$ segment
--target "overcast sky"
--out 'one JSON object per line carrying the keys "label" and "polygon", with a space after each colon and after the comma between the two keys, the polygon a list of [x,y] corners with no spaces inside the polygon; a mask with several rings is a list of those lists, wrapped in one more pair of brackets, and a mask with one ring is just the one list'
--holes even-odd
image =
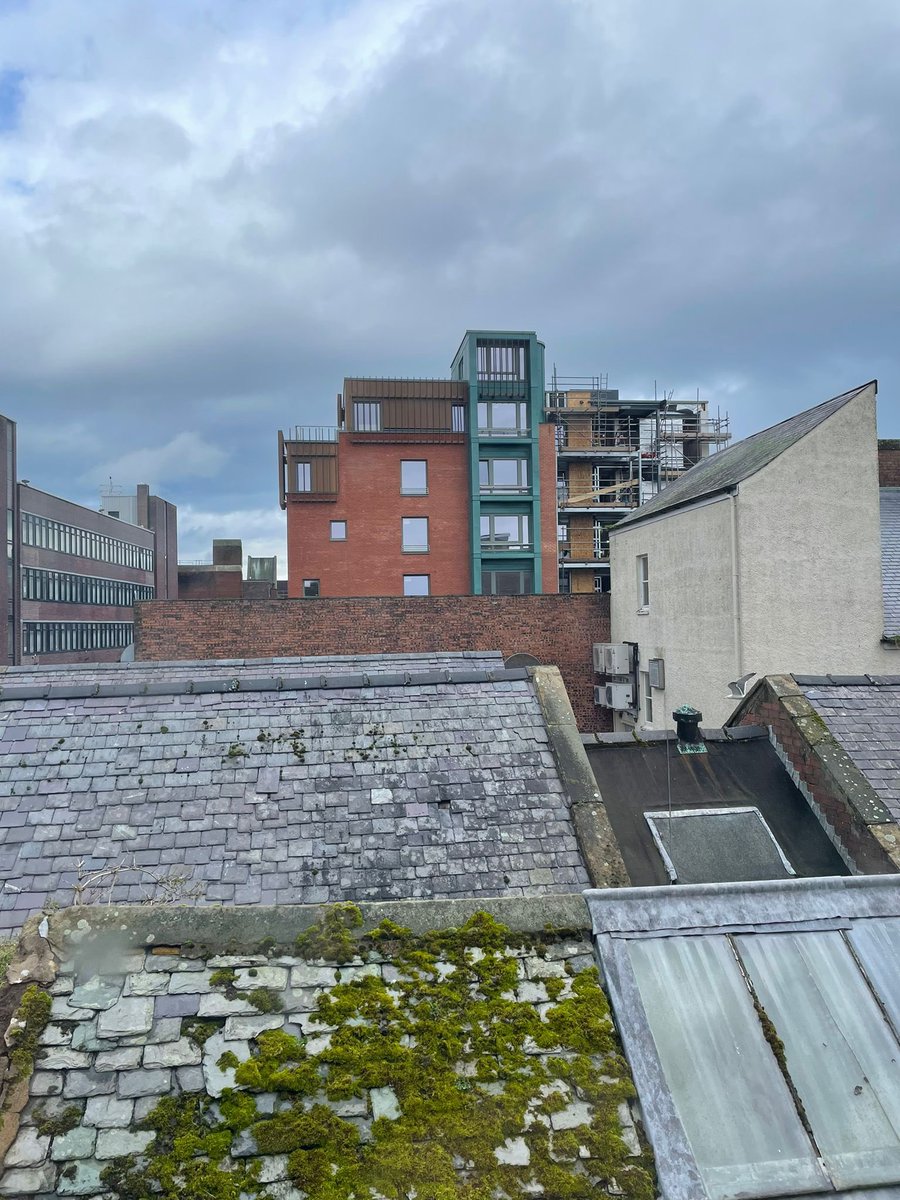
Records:
{"label": "overcast sky", "polygon": [[326,0],[0,0],[0,411],[19,421],[19,475],[93,507],[105,478],[128,487],[145,480],[179,507],[181,560],[208,558],[213,537],[241,537],[250,553],[284,553],[276,464],[277,430],[296,424],[331,424],[343,375],[445,375],[465,327],[536,329],[562,374],[602,373],[627,396],[650,395],[654,385],[728,409],[739,437],[877,376],[881,436],[900,436],[900,71],[900,4],[892,0]]}

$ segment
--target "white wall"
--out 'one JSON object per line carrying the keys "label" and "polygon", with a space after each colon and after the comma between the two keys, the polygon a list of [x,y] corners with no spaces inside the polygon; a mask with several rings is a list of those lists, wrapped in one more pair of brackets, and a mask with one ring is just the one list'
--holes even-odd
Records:
{"label": "white wall", "polygon": [[[635,641],[639,644],[640,670],[646,671],[649,657],[665,659],[666,694],[654,690],[654,728],[672,727],[671,710],[687,703],[702,710],[705,724],[721,723],[731,708],[721,700],[734,673],[730,497],[616,531],[611,537],[611,625],[613,641]],[[636,557],[646,553],[649,559],[650,603],[647,614],[638,613]],[[641,727],[646,727],[642,699]]]}
{"label": "white wall", "polygon": [[[642,671],[653,656],[666,662],[666,695],[654,694],[654,727],[670,724],[672,709],[688,702],[702,711],[705,725],[723,724],[737,703],[727,697],[727,682],[744,673],[855,674],[897,672],[900,656],[880,646],[883,624],[880,561],[875,386],[867,389],[738,488],[736,499],[727,496],[611,533],[611,624],[613,641],[638,641]],[[651,599],[647,615],[637,614],[636,555],[649,556]],[[738,565],[737,624],[732,575],[733,560]],[[732,504],[734,509],[736,559],[732,560]]]}
{"label": "white wall", "polygon": [[871,386],[754,476],[740,485],[738,508],[738,539],[741,587],[741,608],[745,669],[764,673],[843,674],[888,673],[900,670],[900,656],[880,646],[883,629],[875,385]]}

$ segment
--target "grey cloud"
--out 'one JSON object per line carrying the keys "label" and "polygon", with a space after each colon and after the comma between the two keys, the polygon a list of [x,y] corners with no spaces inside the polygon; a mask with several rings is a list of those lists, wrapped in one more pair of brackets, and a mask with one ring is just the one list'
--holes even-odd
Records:
{"label": "grey cloud", "polygon": [[73,151],[80,155],[90,154],[100,160],[112,156],[120,162],[129,160],[142,169],[156,170],[184,163],[191,153],[191,141],[181,126],[159,113],[149,112],[107,112],[102,116],[83,120],[74,126],[69,135]]}
{"label": "grey cloud", "polygon": [[[172,481],[172,498],[211,513],[251,512],[275,503],[274,437],[279,424],[329,422],[344,373],[441,374],[466,326],[537,328],[563,371],[606,371],[622,389],[725,387],[741,435],[878,373],[883,431],[897,435],[900,370],[893,326],[898,304],[900,111],[900,16],[892,0],[826,7],[814,0],[725,5],[718,0],[647,3],[511,0],[348,5],[343,21],[398,15],[377,48],[352,69],[336,57],[329,6],[304,9],[302,30],[291,5],[230,6],[187,6],[178,38],[157,10],[133,7],[130,45],[105,0],[98,0],[93,56],[75,57],[87,80],[70,124],[57,93],[35,80],[28,94],[58,113],[60,133],[26,112],[20,143],[0,145],[0,178],[20,169],[36,185],[33,196],[0,190],[0,406],[34,427],[75,411],[106,444],[90,461],[137,468],[129,453],[194,429],[203,443],[228,450],[242,468]],[[59,72],[75,36],[75,8],[67,9],[73,27],[49,39]],[[49,460],[62,481],[85,474],[54,451]],[[322,79],[335,83],[327,103],[311,100]]]}

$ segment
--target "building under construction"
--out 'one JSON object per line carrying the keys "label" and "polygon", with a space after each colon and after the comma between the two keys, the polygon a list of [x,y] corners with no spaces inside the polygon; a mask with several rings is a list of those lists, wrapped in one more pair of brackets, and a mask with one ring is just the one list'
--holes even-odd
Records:
{"label": "building under construction", "polygon": [[672,395],[648,400],[621,400],[617,389],[608,389],[606,376],[581,377],[558,376],[554,367],[551,389],[546,393],[546,417],[556,424],[559,568],[559,591],[571,593],[610,590],[608,528],[703,458],[724,447],[730,437],[727,415],[710,415],[707,402],[699,400],[673,402]]}

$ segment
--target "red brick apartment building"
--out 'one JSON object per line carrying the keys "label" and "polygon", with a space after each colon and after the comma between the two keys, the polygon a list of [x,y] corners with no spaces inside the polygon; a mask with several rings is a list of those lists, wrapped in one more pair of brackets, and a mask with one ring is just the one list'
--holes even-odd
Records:
{"label": "red brick apartment building", "polygon": [[505,595],[557,592],[556,469],[554,427],[545,421],[543,406],[543,347],[533,333],[468,331],[454,359],[450,380],[345,379],[335,429],[296,429],[291,437],[279,433],[280,501],[288,516],[288,595],[293,597],[414,596],[466,594]]}
{"label": "red brick apartment building", "polygon": [[136,494],[119,498],[134,520],[90,509],[40,490],[16,478],[16,424],[0,415],[0,486],[7,512],[6,571],[0,573],[0,604],[6,616],[5,644],[0,660],[3,664],[117,661],[134,640],[134,604],[142,600],[177,597],[177,516],[175,506],[150,493],[148,485],[138,485]]}

